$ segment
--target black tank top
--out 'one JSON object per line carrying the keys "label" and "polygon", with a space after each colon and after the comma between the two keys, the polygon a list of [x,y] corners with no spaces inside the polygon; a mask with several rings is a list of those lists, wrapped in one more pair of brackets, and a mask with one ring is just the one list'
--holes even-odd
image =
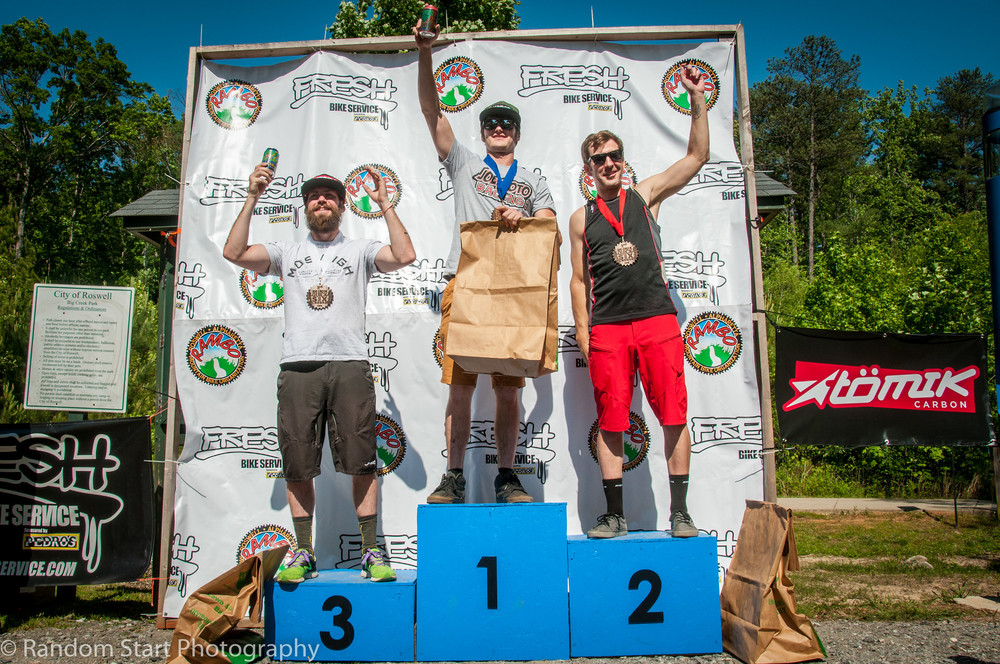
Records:
{"label": "black tank top", "polygon": [[[624,213],[624,238],[636,246],[638,253],[637,261],[628,266],[620,266],[612,258],[612,250],[620,241],[620,237],[592,200],[587,204],[584,235],[591,278],[591,325],[604,324],[673,313],[677,311],[670,297],[668,288],[662,276],[659,229],[640,194],[632,190],[621,190],[626,195]],[[614,217],[618,212],[618,198],[606,202]]]}

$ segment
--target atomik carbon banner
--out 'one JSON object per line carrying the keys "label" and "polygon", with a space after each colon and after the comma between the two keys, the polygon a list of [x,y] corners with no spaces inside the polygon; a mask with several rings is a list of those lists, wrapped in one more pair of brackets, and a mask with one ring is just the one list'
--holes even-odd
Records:
{"label": "atomik carbon banner", "polygon": [[781,437],[784,442],[799,444],[876,445],[985,445],[995,440],[989,410],[985,370],[985,344],[980,334],[914,335],[851,332],[777,327],[775,393]]}
{"label": "atomik carbon banner", "polygon": [[38,425],[0,425],[0,585],[38,586],[92,584],[134,580],[146,571],[153,548],[153,485],[150,464],[150,427],[145,417]]}

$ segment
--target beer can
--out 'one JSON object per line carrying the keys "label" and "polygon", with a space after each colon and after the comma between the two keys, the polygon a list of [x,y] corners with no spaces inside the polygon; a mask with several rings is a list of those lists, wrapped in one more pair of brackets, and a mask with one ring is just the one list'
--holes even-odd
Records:
{"label": "beer can", "polygon": [[262,162],[265,162],[268,168],[274,173],[278,164],[279,154],[278,150],[274,148],[268,148],[263,152]]}
{"label": "beer can", "polygon": [[438,12],[438,8],[430,4],[425,4],[422,9],[418,31],[419,36],[423,38],[433,38],[435,35],[435,26],[437,22]]}

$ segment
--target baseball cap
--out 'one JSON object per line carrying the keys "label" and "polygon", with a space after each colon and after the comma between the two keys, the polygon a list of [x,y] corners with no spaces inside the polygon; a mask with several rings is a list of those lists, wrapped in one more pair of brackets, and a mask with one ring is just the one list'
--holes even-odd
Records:
{"label": "baseball cap", "polygon": [[321,187],[327,187],[337,192],[342,202],[346,200],[346,189],[342,182],[338,179],[332,176],[325,174],[320,174],[306,181],[301,187],[301,194],[304,201],[305,201],[309,192],[313,189]]}
{"label": "baseball cap", "polygon": [[505,101],[498,101],[485,108],[480,114],[479,118],[481,123],[490,117],[507,118],[513,121],[518,128],[521,124],[521,118],[517,107]]}

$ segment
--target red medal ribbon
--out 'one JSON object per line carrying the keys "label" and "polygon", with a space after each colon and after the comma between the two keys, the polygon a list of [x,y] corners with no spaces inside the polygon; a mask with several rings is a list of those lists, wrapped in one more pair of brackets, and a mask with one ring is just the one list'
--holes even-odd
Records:
{"label": "red medal ribbon", "polygon": [[615,231],[623,238],[624,234],[623,225],[623,217],[625,202],[625,190],[619,189],[618,201],[619,215],[619,219],[615,219],[609,207],[601,197],[597,195],[597,207],[610,224]]}

